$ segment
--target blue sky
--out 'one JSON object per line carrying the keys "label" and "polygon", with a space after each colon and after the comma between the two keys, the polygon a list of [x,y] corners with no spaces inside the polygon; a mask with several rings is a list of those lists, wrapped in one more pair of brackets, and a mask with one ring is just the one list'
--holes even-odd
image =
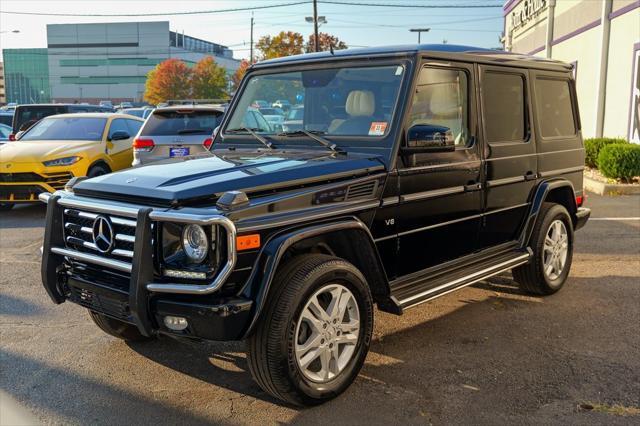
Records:
{"label": "blue sky", "polygon": [[[407,30],[417,27],[431,27],[431,32],[422,35],[422,43],[440,43],[444,40],[452,44],[464,44],[482,47],[498,47],[503,24],[501,7],[487,8],[440,9],[335,5],[319,3],[319,16],[326,16],[328,23],[322,26],[320,30],[334,34],[351,46],[369,46],[413,43],[417,42],[417,35]],[[196,37],[227,45],[234,49],[236,58],[249,57],[249,26],[251,11],[181,16],[129,17],[86,17],[30,16],[0,14],[0,27],[3,31],[20,30],[19,34],[9,33],[0,34],[0,48],[46,47],[46,24],[58,23],[114,22],[170,20],[171,29]],[[1,0],[0,11],[14,11],[97,14],[179,12],[201,10],[212,10],[289,3],[296,0],[136,0],[53,0],[41,1],[19,0]],[[312,4],[304,4],[254,11],[254,37],[290,30],[299,32],[306,36],[312,32],[312,25],[305,22],[304,17],[312,14]],[[351,0],[355,2],[380,3],[399,5],[491,5],[502,4],[501,0]]]}

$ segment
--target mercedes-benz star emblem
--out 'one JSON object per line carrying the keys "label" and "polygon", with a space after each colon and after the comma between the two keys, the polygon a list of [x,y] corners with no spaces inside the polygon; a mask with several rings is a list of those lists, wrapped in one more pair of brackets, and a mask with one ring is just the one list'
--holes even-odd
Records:
{"label": "mercedes-benz star emblem", "polygon": [[94,244],[99,251],[105,253],[109,252],[112,248],[114,243],[114,232],[111,224],[108,218],[104,216],[98,216],[94,221],[92,230],[93,240]]}

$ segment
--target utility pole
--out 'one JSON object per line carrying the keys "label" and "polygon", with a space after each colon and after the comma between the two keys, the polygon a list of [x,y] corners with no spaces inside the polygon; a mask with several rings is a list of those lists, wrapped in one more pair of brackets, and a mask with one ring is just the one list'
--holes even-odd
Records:
{"label": "utility pole", "polygon": [[253,11],[251,15],[250,34],[250,64],[254,64],[254,55],[253,51],[254,47],[253,38],[253,34],[254,22]]}
{"label": "utility pole", "polygon": [[313,10],[314,32],[314,49],[315,53],[320,51],[319,46],[318,22],[317,5],[317,0],[313,0]]}

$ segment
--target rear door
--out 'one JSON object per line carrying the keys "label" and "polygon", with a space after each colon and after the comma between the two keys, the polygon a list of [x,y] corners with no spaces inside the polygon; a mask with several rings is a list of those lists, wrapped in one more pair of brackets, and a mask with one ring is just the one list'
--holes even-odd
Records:
{"label": "rear door", "polygon": [[483,221],[480,234],[480,248],[487,248],[516,240],[521,226],[528,211],[530,195],[536,184],[537,174],[537,161],[534,129],[531,125],[532,121],[528,70],[516,68],[487,66],[479,65],[482,126],[485,143],[485,196]]}
{"label": "rear door", "polygon": [[536,70],[531,72],[531,78],[534,88],[533,95],[534,112],[536,116],[536,129],[538,144],[538,168],[540,177],[544,179],[553,176],[560,176],[571,181],[577,194],[581,196],[584,162],[584,151],[580,129],[580,124],[573,79],[570,73],[562,73]]}

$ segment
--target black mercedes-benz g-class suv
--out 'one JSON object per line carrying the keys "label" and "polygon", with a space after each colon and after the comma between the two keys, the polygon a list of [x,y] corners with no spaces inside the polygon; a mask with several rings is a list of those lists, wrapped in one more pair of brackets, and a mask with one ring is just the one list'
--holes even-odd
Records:
{"label": "black mercedes-benz g-class suv", "polygon": [[[127,340],[152,339],[161,334],[193,340],[247,340],[250,373],[265,391],[292,404],[318,404],[343,392],[360,372],[371,341],[374,304],[381,310],[401,315],[406,309],[508,270],[525,291],[546,296],[561,289],[570,271],[575,231],[585,224],[591,212],[583,205],[582,174],[584,155],[572,68],[563,63],[491,50],[451,45],[422,45],[328,52],[270,60],[251,66],[216,134],[212,152],[174,162],[132,169],[69,184],[67,190],[40,196],[48,203],[42,267],[43,284],[54,303],[71,301],[87,308],[92,319],[105,332]],[[253,118],[251,104],[259,100],[287,99],[303,110],[301,126],[296,131],[277,131]]]}

